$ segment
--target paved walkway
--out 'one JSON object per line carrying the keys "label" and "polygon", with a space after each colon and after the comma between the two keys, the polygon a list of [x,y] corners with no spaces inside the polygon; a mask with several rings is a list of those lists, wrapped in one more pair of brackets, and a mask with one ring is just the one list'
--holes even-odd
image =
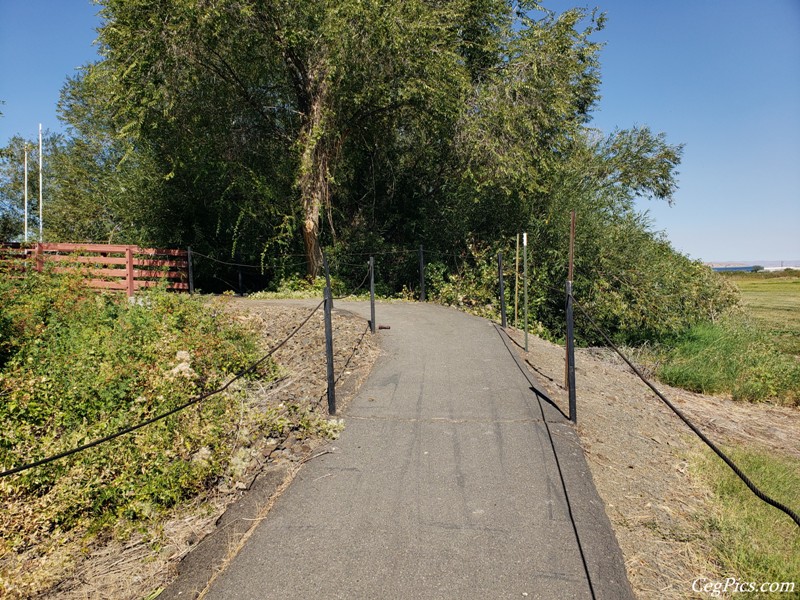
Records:
{"label": "paved walkway", "polygon": [[[539,399],[494,324],[441,306],[398,303],[378,306],[377,322],[392,327],[380,332],[384,353],[344,416],[347,429],[333,445],[335,450],[308,463],[208,592],[208,599],[323,598],[540,598],[545,599],[632,598],[618,547],[571,427],[555,409]],[[335,307],[368,316],[368,304],[337,302]]]}

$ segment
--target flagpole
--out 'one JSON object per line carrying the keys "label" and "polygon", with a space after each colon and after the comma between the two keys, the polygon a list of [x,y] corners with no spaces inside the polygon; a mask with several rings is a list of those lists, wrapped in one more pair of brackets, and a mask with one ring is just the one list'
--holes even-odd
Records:
{"label": "flagpole", "polygon": [[28,242],[28,183],[27,144],[23,144],[24,156],[24,242]]}
{"label": "flagpole", "polygon": [[42,126],[40,122],[39,127],[39,242],[43,242],[43,216],[42,212],[43,204],[43,183],[42,162]]}

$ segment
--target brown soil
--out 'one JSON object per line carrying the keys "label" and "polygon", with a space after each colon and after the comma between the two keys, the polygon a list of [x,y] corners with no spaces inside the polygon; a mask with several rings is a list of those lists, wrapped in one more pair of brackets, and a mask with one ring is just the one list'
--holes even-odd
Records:
{"label": "brown soil", "polygon": [[[709,541],[702,521],[713,509],[708,489],[688,470],[689,460],[706,447],[677,416],[654,395],[616,354],[606,349],[578,349],[576,353],[577,430],[597,488],[604,502],[625,559],[629,579],[637,598],[694,598],[691,582],[701,576],[720,581],[726,577],[712,561]],[[800,457],[800,409],[743,403],[724,398],[696,394],[657,383],[656,387],[714,442],[743,444]],[[529,335],[529,352],[519,351],[553,400],[566,413],[568,404],[564,381],[564,348]],[[509,329],[510,334],[519,344],[523,344],[523,333]]]}

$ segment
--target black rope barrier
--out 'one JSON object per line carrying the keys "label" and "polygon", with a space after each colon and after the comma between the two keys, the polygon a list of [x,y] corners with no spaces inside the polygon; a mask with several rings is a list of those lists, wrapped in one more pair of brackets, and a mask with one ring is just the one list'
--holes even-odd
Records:
{"label": "black rope barrier", "polygon": [[214,258],[210,256],[197,252],[193,250],[191,255],[202,257],[210,260],[214,262],[228,266],[246,268],[263,269],[262,265],[256,265],[252,264],[242,263],[229,262]]}
{"label": "black rope barrier", "polygon": [[273,261],[260,264],[242,263],[224,261],[192,250],[192,255],[201,257],[222,265],[233,267],[251,269],[263,271],[267,269],[280,270],[280,269],[295,270],[307,265],[305,260],[299,261],[285,262],[283,258],[302,256],[292,254],[282,255]]}
{"label": "black rope barrier", "polygon": [[800,516],[790,508],[768,496],[756,486],[738,466],[701,431],[641,373],[639,369],[620,351],[605,332],[596,323],[580,303],[573,297],[573,301],[592,326],[605,340],[609,347],[613,349],[632,370],[652,391],[664,403],[742,480],[742,481],[754,495],[764,502],[785,513],[800,527]]}
{"label": "black rope barrier", "polygon": [[305,325],[324,303],[324,301],[319,303],[299,325],[283,340],[271,349],[262,357],[238,373],[220,388],[193,398],[185,403],[166,412],[129,427],[75,448],[26,464],[0,472],[0,478],[19,473],[29,469],[44,465],[102,444],[166,418],[225,390],[236,381],[253,371],[282,347]]}
{"label": "black rope barrier", "polygon": [[[394,254],[404,254],[417,253],[419,249],[415,247],[414,249],[398,249],[378,251],[358,252],[348,252],[337,256],[349,256],[353,257],[360,256],[378,256]],[[337,255],[333,253],[332,257],[332,261],[336,259]]]}
{"label": "black rope barrier", "polygon": [[[334,385],[336,385],[343,376],[356,352],[360,347],[367,332],[371,330],[369,322],[354,346],[344,365],[334,380]],[[327,396],[327,389],[318,399],[314,405],[314,409],[318,408],[322,401]]]}
{"label": "black rope barrier", "polygon": [[331,265],[337,267],[343,267],[360,268],[364,266],[363,262],[354,263],[352,262],[347,262],[339,260],[334,257],[330,259]]}
{"label": "black rope barrier", "polygon": [[364,278],[360,284],[354,288],[348,293],[346,295],[334,297],[334,300],[340,300],[352,296],[361,289],[362,289],[365,284],[369,278],[370,275],[369,268]]}

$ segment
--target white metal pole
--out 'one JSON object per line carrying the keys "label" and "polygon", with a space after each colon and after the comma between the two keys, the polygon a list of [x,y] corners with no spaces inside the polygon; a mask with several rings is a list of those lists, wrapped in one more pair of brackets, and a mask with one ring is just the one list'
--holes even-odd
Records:
{"label": "white metal pole", "polygon": [[28,179],[27,148],[27,144],[23,144],[24,154],[24,242],[28,242]]}
{"label": "white metal pole", "polygon": [[43,242],[43,216],[42,212],[43,204],[43,180],[42,163],[43,165],[42,156],[42,126],[40,122],[39,127],[39,242]]}

